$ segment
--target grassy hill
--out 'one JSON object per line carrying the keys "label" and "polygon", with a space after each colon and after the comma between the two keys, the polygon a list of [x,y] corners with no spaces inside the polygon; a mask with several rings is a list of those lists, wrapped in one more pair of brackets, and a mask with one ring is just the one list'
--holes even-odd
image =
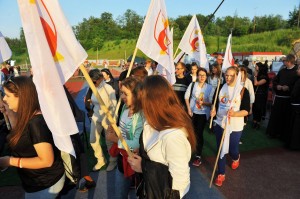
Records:
{"label": "grassy hill", "polygon": [[[300,30],[283,29],[279,30],[254,34],[250,34],[246,36],[238,37],[233,36],[232,41],[232,52],[264,51],[280,51],[284,54],[290,53],[292,46],[292,42],[300,38]],[[103,46],[98,52],[98,59],[123,59],[130,56],[134,51],[136,44],[137,40],[135,39],[127,40],[129,39],[120,40],[110,41],[105,42]],[[226,50],[227,37],[210,36],[204,35],[204,39],[207,47],[207,53],[220,52]],[[13,55],[13,59],[17,59],[17,64],[25,64],[26,56],[28,55],[22,55],[17,57]],[[87,51],[89,56],[88,59],[97,59],[97,51],[91,49]],[[179,43],[179,40],[174,40],[174,52],[175,52]],[[138,51],[137,56],[147,57],[140,51]]]}

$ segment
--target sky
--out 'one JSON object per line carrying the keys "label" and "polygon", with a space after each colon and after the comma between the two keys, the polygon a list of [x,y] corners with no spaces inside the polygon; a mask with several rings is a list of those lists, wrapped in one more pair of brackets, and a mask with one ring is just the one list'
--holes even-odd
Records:
{"label": "sky", "polygon": [[[92,16],[96,17],[100,17],[101,13],[105,12],[109,12],[113,14],[113,18],[115,19],[119,16],[124,14],[127,9],[133,10],[138,14],[142,16],[146,15],[151,0],[59,0],[61,6],[69,23],[73,26],[83,21],[83,17],[87,19]],[[300,0],[225,0],[215,15],[217,17],[232,16],[236,13],[240,17],[248,17],[252,20],[254,16],[273,15],[281,15],[284,19],[288,19],[290,11],[294,10],[294,8],[299,6]],[[175,18],[182,15],[197,14],[208,15],[213,13],[222,0],[165,0],[168,16],[169,17]],[[14,38],[19,38],[21,25],[22,27],[17,0],[0,0],[0,30],[5,37]]]}

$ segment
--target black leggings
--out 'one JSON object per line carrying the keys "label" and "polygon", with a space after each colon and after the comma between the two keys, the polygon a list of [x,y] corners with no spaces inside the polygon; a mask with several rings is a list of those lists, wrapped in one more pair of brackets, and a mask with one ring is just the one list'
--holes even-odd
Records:
{"label": "black leggings", "polygon": [[201,156],[204,142],[203,135],[204,130],[206,122],[207,122],[206,115],[204,114],[197,114],[193,113],[192,120],[196,137],[197,139],[197,143],[196,154],[197,156]]}

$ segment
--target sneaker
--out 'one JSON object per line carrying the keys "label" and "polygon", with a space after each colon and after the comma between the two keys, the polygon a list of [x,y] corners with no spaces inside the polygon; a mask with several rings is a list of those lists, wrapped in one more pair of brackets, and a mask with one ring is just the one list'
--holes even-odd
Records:
{"label": "sneaker", "polygon": [[102,161],[98,161],[96,165],[93,167],[93,171],[97,171],[101,169],[105,164],[105,162],[103,159]]}
{"label": "sneaker", "polygon": [[200,156],[196,156],[196,158],[193,162],[193,164],[192,162],[193,166],[197,166],[198,167],[202,164],[201,157]]}
{"label": "sneaker", "polygon": [[106,171],[111,171],[115,169],[117,165],[117,161],[110,161],[106,169]]}
{"label": "sneaker", "polygon": [[241,156],[239,156],[238,160],[233,160],[232,165],[231,163],[231,168],[234,170],[238,168],[239,167],[240,157]]}
{"label": "sneaker", "polygon": [[81,178],[78,183],[77,187],[80,192],[86,192],[88,189],[85,187],[86,181],[84,178]]}
{"label": "sneaker", "polygon": [[225,181],[225,175],[219,174],[215,180],[214,183],[215,185],[221,187],[223,182]]}

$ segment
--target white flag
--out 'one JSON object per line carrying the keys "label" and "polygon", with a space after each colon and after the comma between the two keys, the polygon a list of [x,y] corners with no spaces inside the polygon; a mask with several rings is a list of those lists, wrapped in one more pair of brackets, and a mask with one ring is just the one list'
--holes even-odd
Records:
{"label": "white flag", "polygon": [[171,78],[167,80],[172,84],[176,83],[175,72],[175,68],[173,60],[173,40],[171,32],[169,28],[169,23],[168,19],[164,0],[152,0],[149,7],[144,23],[137,42],[137,47],[142,51],[149,57],[157,62],[166,69],[166,75]]}
{"label": "white flag", "polygon": [[[221,160],[224,156],[226,154],[229,152],[230,136],[230,135],[232,132],[230,121],[230,118],[227,114],[226,119],[226,126],[224,139],[221,152],[220,155]],[[232,97],[230,100],[230,105],[229,110],[232,108],[234,101],[240,94],[243,87],[241,84],[241,72],[238,73],[236,84],[233,91]]]}
{"label": "white flag", "polygon": [[200,67],[204,68],[209,71],[209,63],[207,58],[207,54],[206,47],[201,29],[197,20],[196,15],[194,15],[191,20],[180,42],[178,47],[187,54],[192,57],[200,63]]}
{"label": "white flag", "polygon": [[3,62],[10,59],[12,55],[12,52],[7,43],[4,37],[0,31],[0,63],[4,63]]}
{"label": "white flag", "polygon": [[222,71],[224,72],[228,69],[227,68],[234,65],[234,61],[231,49],[231,45],[232,35],[231,33],[228,38],[226,49],[225,53],[222,67]]}
{"label": "white flag", "polygon": [[60,150],[71,154],[75,156],[75,154],[71,140],[70,135],[78,133],[78,129],[64,90],[63,85],[71,76],[82,62],[86,59],[87,55],[82,47],[75,38],[74,34],[63,13],[57,0],[18,0],[21,18],[33,71],[33,80],[36,86],[42,113],[49,128],[53,135],[55,144]]}

